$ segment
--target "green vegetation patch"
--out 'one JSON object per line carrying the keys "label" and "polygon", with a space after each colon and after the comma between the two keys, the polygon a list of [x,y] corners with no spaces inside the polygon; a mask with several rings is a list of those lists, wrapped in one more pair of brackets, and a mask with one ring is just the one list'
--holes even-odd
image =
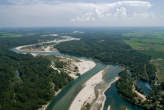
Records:
{"label": "green vegetation patch", "polygon": [[[137,33],[133,34],[127,34],[129,35],[124,34],[126,35],[123,34],[124,37],[125,35],[129,37],[127,38],[129,39],[124,40],[124,42],[134,49],[137,50],[141,51],[142,52],[147,55],[152,56],[154,58],[164,58],[164,33],[157,33],[147,34],[143,34],[143,37],[138,37],[139,35],[141,36],[140,34],[136,34]],[[130,35],[133,37],[129,38]]]}
{"label": "green vegetation patch", "polygon": [[144,33],[123,33],[122,36],[127,37],[140,37],[144,36]]}
{"label": "green vegetation patch", "polygon": [[0,33],[0,38],[18,38],[23,36],[24,35],[12,33]]}
{"label": "green vegetation patch", "polygon": [[164,82],[164,59],[154,59],[150,61],[152,62],[151,63],[155,65],[157,69],[157,76],[160,82]]}
{"label": "green vegetation patch", "polygon": [[[32,55],[28,54],[24,55],[20,54],[17,54],[6,49],[0,47],[0,82],[4,82],[0,84],[0,110],[39,110],[37,109],[42,107],[41,106],[45,104],[53,98],[55,93],[59,90],[63,88],[72,81],[72,78],[68,76],[65,72],[61,71],[60,73],[50,68],[51,62],[46,57],[42,56],[33,57]],[[17,70],[20,72],[20,79],[19,80],[16,72]],[[61,62],[55,62],[55,65],[57,65],[61,66]],[[56,56],[52,59],[57,60]],[[1,45],[1,41],[0,39],[0,43]]]}

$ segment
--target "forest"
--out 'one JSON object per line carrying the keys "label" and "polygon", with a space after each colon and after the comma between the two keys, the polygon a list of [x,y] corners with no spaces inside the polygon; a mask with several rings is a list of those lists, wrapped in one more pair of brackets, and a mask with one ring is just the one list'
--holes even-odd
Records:
{"label": "forest", "polygon": [[[43,105],[45,104],[53,98],[55,93],[60,89],[61,89],[71,82],[73,80],[64,72],[58,73],[58,71],[54,71],[50,66],[50,60],[42,56],[34,57],[32,55],[28,54],[22,55],[24,54],[18,54],[11,51],[10,49],[17,46],[22,45],[34,43],[38,42],[38,38],[43,40],[48,39],[48,37],[46,38],[40,35],[39,33],[30,35],[26,35],[26,33],[22,32],[22,37],[15,37],[9,38],[11,37],[4,38],[6,37],[0,37],[0,91],[0,110],[35,110],[39,108]],[[61,69],[63,63],[57,60],[56,60],[55,64],[59,66],[60,66]]]}

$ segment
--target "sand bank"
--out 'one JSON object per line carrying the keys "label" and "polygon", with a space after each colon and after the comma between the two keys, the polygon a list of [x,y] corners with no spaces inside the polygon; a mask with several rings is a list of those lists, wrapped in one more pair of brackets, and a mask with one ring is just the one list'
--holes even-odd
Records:
{"label": "sand bank", "polygon": [[96,85],[103,81],[102,78],[104,70],[101,71],[96,74],[91,78],[84,84],[84,88],[79,92],[73,101],[69,109],[70,110],[81,110],[81,108],[82,108],[84,104],[90,103],[96,98],[95,93],[95,89]]}
{"label": "sand bank", "polygon": [[146,96],[142,94],[136,90],[133,91],[138,95],[138,96],[142,98],[142,101],[145,101],[146,100]]}
{"label": "sand bank", "polygon": [[110,105],[109,105],[107,110],[111,110],[111,109]]}
{"label": "sand bank", "polygon": [[64,42],[75,40],[80,40],[80,38],[75,38],[68,36],[61,36],[61,39],[57,39],[49,41],[36,43],[37,44],[25,45],[16,47],[16,49],[21,51],[22,50],[26,51],[27,49],[27,51],[36,52],[51,52],[57,49],[53,48],[53,45],[50,45],[46,47],[42,46],[39,47],[41,48],[34,48],[33,46],[45,44],[48,44],[53,43],[58,44]]}
{"label": "sand bank", "polygon": [[147,100],[146,99],[146,96],[137,91],[134,85],[133,86],[133,92],[137,94],[142,100],[143,101]]}
{"label": "sand bank", "polygon": [[96,63],[90,60],[88,60],[80,59],[80,62],[75,62],[74,65],[78,67],[78,71],[81,75],[88,71],[97,65],[96,64]]}

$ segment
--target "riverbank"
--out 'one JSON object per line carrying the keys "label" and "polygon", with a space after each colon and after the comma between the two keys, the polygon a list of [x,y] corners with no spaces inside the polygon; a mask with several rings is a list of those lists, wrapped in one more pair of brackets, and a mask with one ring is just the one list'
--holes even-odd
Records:
{"label": "riverbank", "polygon": [[53,45],[44,46],[36,47],[33,45],[24,45],[26,46],[22,46],[16,47],[17,50],[21,50],[31,52],[50,52],[57,51],[57,49],[53,47]]}
{"label": "riverbank", "polygon": [[133,84],[133,88],[132,91],[138,95],[136,96],[139,96],[140,97],[142,102],[146,101],[146,99],[147,99],[145,95],[137,91],[134,85]]}
{"label": "riverbank", "polygon": [[105,92],[110,88],[112,84],[116,82],[119,78],[120,77],[116,77],[113,79],[108,83],[107,83],[104,81],[97,85],[97,87],[95,89],[96,98],[93,102],[90,108],[90,110],[104,110],[105,100],[106,102],[106,97]]}
{"label": "riverbank", "polygon": [[[41,105],[43,106],[38,109],[39,110],[46,110],[46,109],[50,103],[50,100],[47,104]],[[61,89],[59,90],[56,92],[55,92],[54,96],[57,96],[61,91]]]}
{"label": "riverbank", "polygon": [[79,59],[79,61],[77,61],[73,60],[71,64],[74,68],[75,66],[75,71],[70,71],[72,72],[68,75],[74,79],[78,78],[79,76],[84,74],[88,71],[92,69],[96,66],[96,63],[93,61],[89,60]]}
{"label": "riverbank", "polygon": [[84,85],[84,87],[77,95],[70,106],[69,110],[82,110],[80,109],[88,104],[91,104],[92,102],[96,97],[95,93],[95,89],[96,85],[102,82],[104,80],[102,79],[104,70],[102,70],[96,74],[87,81]]}
{"label": "riverbank", "polygon": [[82,75],[96,66],[96,63],[94,61],[83,59],[79,59],[79,62],[73,62],[73,64],[77,67],[78,71],[79,74]]}
{"label": "riverbank", "polygon": [[106,84],[103,79],[103,75],[105,74],[105,70],[110,68],[108,68],[108,67],[104,69],[97,73],[91,78],[82,86],[84,86],[83,88],[78,94],[73,101],[69,109],[70,110],[76,110],[87,109],[89,108],[91,110],[103,110],[104,106],[106,100],[105,91],[110,88],[111,85],[118,80],[119,80],[119,77],[115,77],[109,84]]}
{"label": "riverbank", "polygon": [[94,61],[85,59],[77,58],[69,58],[61,56],[56,56],[57,59],[61,62],[63,62],[63,69],[57,68],[55,66],[55,61],[53,61],[53,56],[45,56],[49,58],[50,61],[51,59],[51,66],[49,66],[60,73],[62,71],[63,71],[68,74],[68,75],[74,79],[76,79],[80,76],[84,74],[88,71],[92,69],[96,66],[96,63]]}
{"label": "riverbank", "polygon": [[[96,66],[96,63],[95,62],[91,60],[81,59],[73,59],[64,57],[60,57],[58,58],[62,60],[60,61],[62,61],[68,64],[68,65],[65,70],[70,73],[68,75],[74,79],[78,78],[81,75],[85,73],[90,70]],[[33,45],[24,45],[26,46],[22,46],[16,47],[17,50],[22,51],[38,52],[50,52],[57,51],[57,49],[53,48],[53,46],[52,45],[44,47],[39,47],[41,48],[33,49],[31,46]],[[57,70],[53,64],[51,64],[51,68],[53,68],[55,70],[59,71],[58,68]],[[34,53],[30,53],[35,57],[39,54]]]}
{"label": "riverbank", "polygon": [[[56,44],[58,44],[64,42],[75,40],[80,40],[80,38],[74,38],[70,36],[61,36],[60,39],[56,39],[44,42],[40,42],[35,44],[25,45],[16,47],[16,49],[21,51],[22,50],[32,52],[49,52],[56,51],[56,48],[52,47]],[[49,45],[43,46],[43,44],[51,44]]]}
{"label": "riverbank", "polygon": [[[108,91],[106,90],[110,88],[112,84],[119,80],[120,77],[115,77],[109,84],[107,88],[106,86],[106,88],[103,92],[102,98],[103,96],[104,98],[103,97],[104,101],[103,99],[102,104],[101,110],[105,109],[104,108],[105,103],[106,99],[105,92]],[[108,107],[108,110],[110,110],[110,104]]]}

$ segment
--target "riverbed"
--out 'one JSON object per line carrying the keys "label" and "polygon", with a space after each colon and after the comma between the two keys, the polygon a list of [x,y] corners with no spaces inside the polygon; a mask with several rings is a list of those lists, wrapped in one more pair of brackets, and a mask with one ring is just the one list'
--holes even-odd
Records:
{"label": "riverbed", "polygon": [[[105,73],[103,77],[103,81],[104,80],[106,84],[109,84],[113,79],[117,77],[119,72],[122,70],[120,66],[114,65],[104,65],[103,63],[96,61],[96,66],[90,70],[86,72],[66,87],[53,99],[49,105],[46,110],[68,110],[72,102],[76,96],[81,90],[83,88],[83,84],[93,76],[103,69],[108,66],[111,68],[104,72]],[[113,85],[108,89],[105,92],[106,99],[104,103],[104,110],[107,110],[108,106],[110,106],[111,110],[121,110],[119,109],[123,106],[125,106],[130,110],[142,110],[142,109],[138,107],[127,102],[121,98],[116,89],[115,84],[111,84]],[[39,52],[25,51],[19,50],[19,47],[15,48],[13,48],[12,51],[19,53],[24,54],[28,53],[38,55],[50,55],[61,56],[71,58],[81,59],[85,59],[87,58],[84,58],[76,57],[60,53],[59,51]],[[92,60],[93,59],[86,59],[88,60]],[[66,41],[68,41],[67,39]],[[24,45],[23,47],[25,47]]]}

